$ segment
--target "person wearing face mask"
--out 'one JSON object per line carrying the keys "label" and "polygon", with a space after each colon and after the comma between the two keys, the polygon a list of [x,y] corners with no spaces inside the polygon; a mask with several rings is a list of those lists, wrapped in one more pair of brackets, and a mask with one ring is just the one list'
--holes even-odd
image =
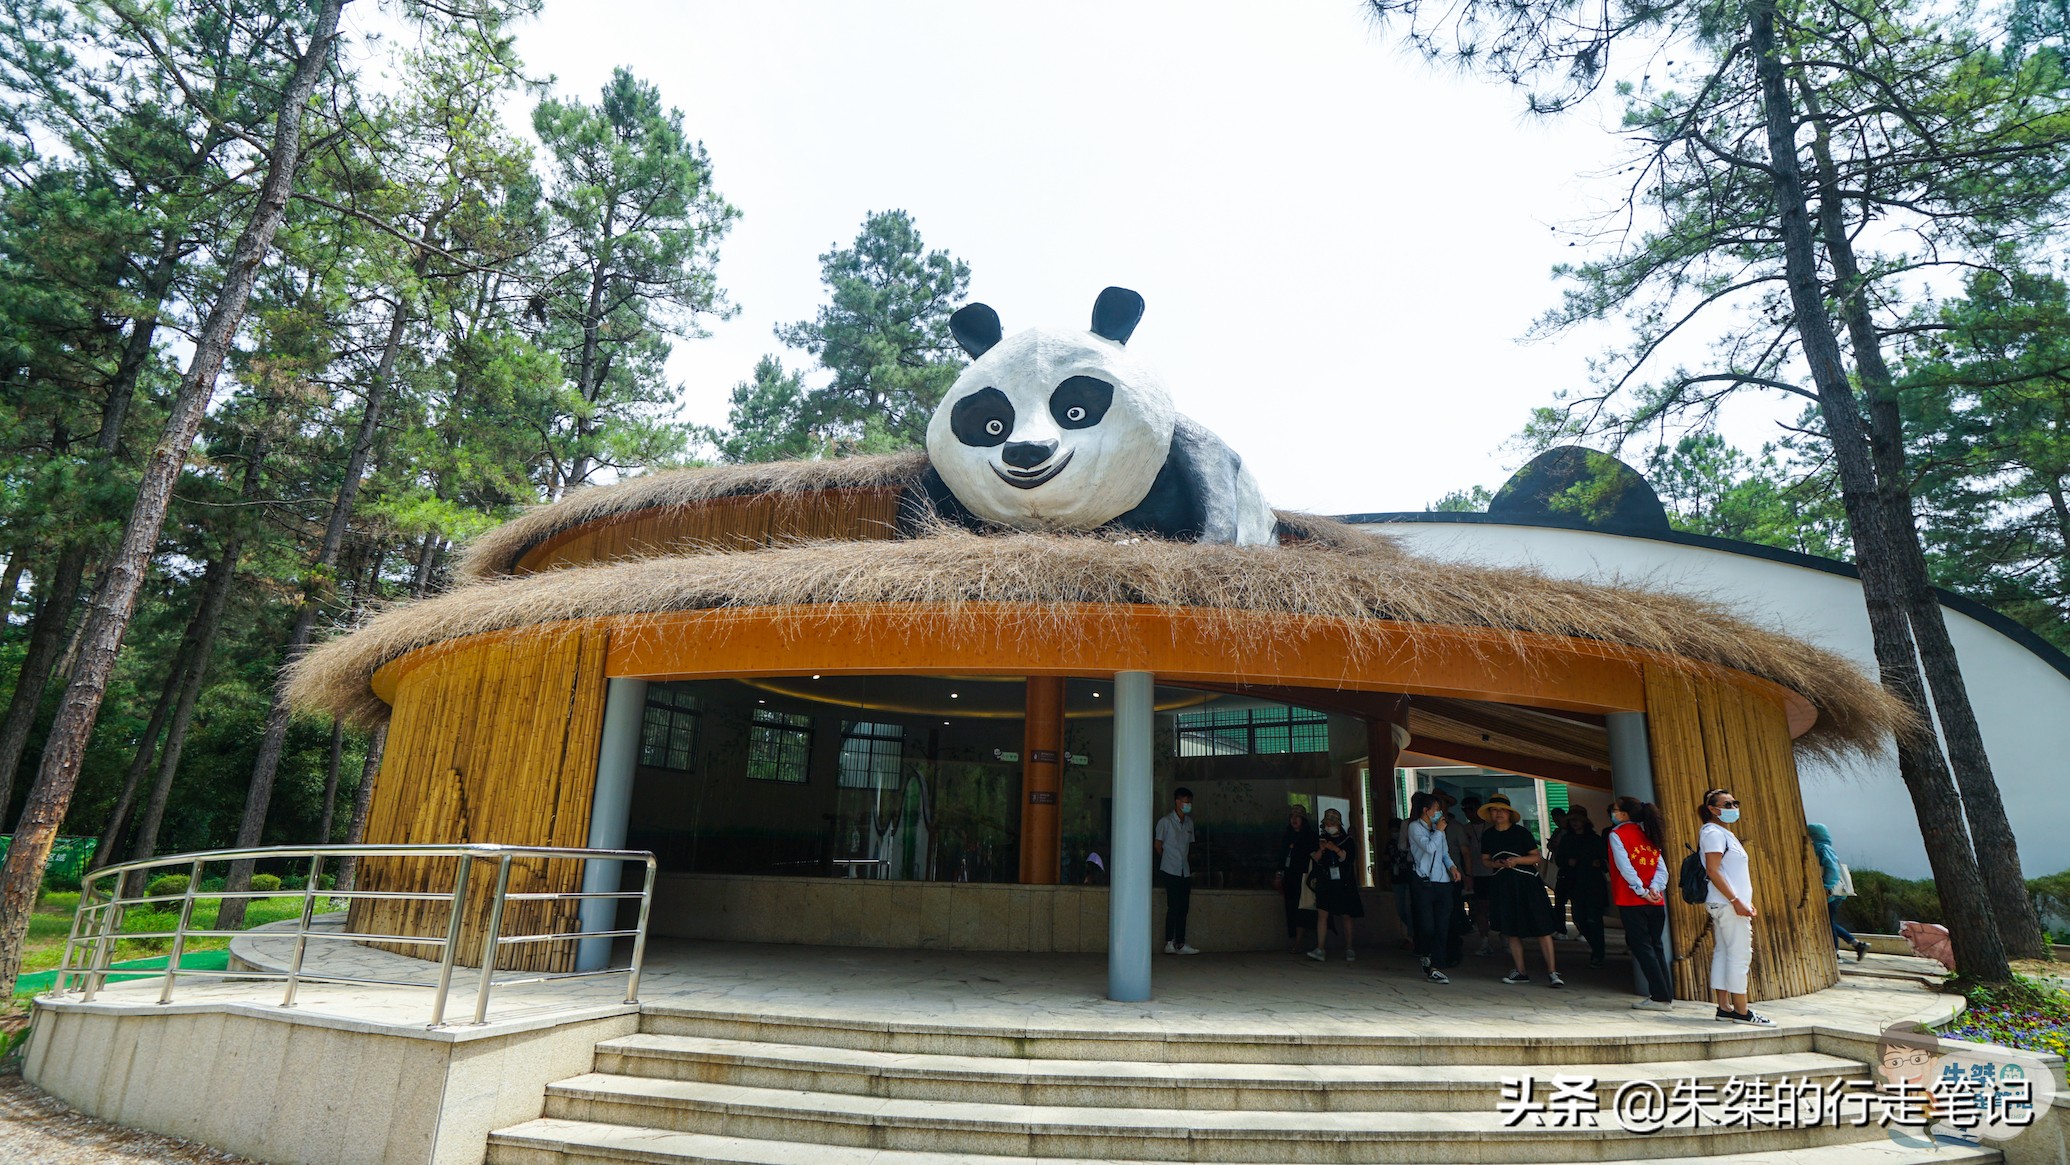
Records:
{"label": "person wearing face mask", "polygon": [[1768,1027],[1773,1021],[1752,1011],[1748,996],[1748,978],[1751,962],[1752,926],[1756,917],[1747,851],[1729,827],[1740,821],[1741,805],[1728,789],[1708,790],[1699,807],[1700,825],[1699,848],[1710,885],[1705,906],[1712,922],[1713,944],[1710,978],[1717,1005],[1717,1019]]}
{"label": "person wearing face mask", "polygon": [[1673,988],[1662,940],[1666,922],[1667,863],[1663,860],[1665,833],[1656,806],[1625,795],[1612,801],[1610,815],[1613,826],[1607,838],[1612,870],[1612,892],[1624,929],[1627,946],[1646,986],[1646,996],[1633,1004],[1635,1010],[1672,1011]]}
{"label": "person wearing face mask", "polygon": [[1344,944],[1346,962],[1355,961],[1351,919],[1364,916],[1356,880],[1356,847],[1344,829],[1339,811],[1333,808],[1324,811],[1322,828],[1310,858],[1310,876],[1314,883],[1317,924],[1317,946],[1306,954],[1309,959],[1322,962],[1326,957],[1325,948],[1333,919],[1338,924]]}
{"label": "person wearing face mask", "polygon": [[1200,952],[1185,941],[1191,889],[1190,850],[1194,840],[1194,830],[1191,815],[1194,799],[1190,789],[1181,786],[1173,792],[1173,811],[1158,821],[1155,831],[1153,848],[1158,860],[1158,880],[1164,887],[1167,899],[1164,953],[1191,956]]}
{"label": "person wearing face mask", "polygon": [[[1312,906],[1304,908],[1301,903],[1312,852],[1316,848],[1317,830],[1309,821],[1303,806],[1290,806],[1287,829],[1283,835],[1279,871],[1274,874],[1275,885],[1283,894],[1287,936],[1296,953],[1308,949],[1301,939],[1303,932],[1316,927],[1315,912]],[[1318,946],[1322,938],[1318,932]]]}
{"label": "person wearing face mask", "polygon": [[1450,981],[1435,964],[1442,959],[1454,903],[1453,886],[1463,877],[1446,842],[1447,821],[1437,794],[1417,792],[1411,803],[1412,819],[1407,828],[1413,877],[1412,886],[1416,940],[1422,975],[1430,982],[1442,984]]}

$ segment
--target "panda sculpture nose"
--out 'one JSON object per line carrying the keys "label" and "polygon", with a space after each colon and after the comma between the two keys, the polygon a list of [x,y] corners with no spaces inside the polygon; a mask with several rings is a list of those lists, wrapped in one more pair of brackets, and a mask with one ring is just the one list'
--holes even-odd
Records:
{"label": "panda sculpture nose", "polygon": [[1059,444],[1054,440],[1036,442],[1009,442],[1002,451],[1002,458],[1008,465],[1017,469],[1027,470],[1043,464],[1054,454]]}

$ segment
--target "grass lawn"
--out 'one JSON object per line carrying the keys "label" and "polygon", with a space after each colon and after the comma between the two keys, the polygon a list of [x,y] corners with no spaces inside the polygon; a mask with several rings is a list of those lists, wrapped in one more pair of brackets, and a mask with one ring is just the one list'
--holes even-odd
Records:
{"label": "grass lawn", "polygon": [[[35,973],[52,971],[60,962],[79,896],[77,892],[49,892],[43,895],[31,919],[16,996],[22,996],[47,989],[51,975]],[[249,902],[246,914],[246,929],[299,916],[303,899],[297,892]],[[118,964],[150,959],[139,966],[164,966],[170,939],[122,939],[117,942],[112,957]],[[124,915],[122,931],[129,934],[172,931],[178,922],[178,910],[153,910],[134,906]],[[228,938],[189,938],[181,966],[203,968],[210,965],[196,960],[205,954],[218,960],[227,957]],[[194,929],[212,929],[220,906],[219,898],[197,897],[192,922]],[[324,913],[331,905],[320,899],[316,912]]]}

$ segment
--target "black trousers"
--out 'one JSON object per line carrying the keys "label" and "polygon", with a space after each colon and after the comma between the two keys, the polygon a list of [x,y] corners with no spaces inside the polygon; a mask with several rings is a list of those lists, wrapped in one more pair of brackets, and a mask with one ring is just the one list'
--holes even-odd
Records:
{"label": "black trousers", "polygon": [[1605,957],[1604,916],[1608,888],[1599,880],[1593,885],[1577,886],[1570,897],[1575,926],[1589,946],[1592,960],[1601,960]]}
{"label": "black trousers", "polygon": [[1620,905],[1618,909],[1624,928],[1627,945],[1648,987],[1649,997],[1655,1001],[1668,1002],[1673,1000],[1672,982],[1661,942],[1667,915],[1665,905]]}
{"label": "black trousers", "polygon": [[1437,883],[1418,878],[1411,885],[1412,908],[1415,924],[1416,953],[1424,962],[1439,963],[1444,961],[1447,937],[1451,930],[1456,899],[1451,882]]}
{"label": "black trousers", "polygon": [[1157,877],[1164,887],[1167,900],[1164,931],[1166,942],[1178,945],[1185,945],[1187,917],[1190,907],[1191,876],[1183,877],[1166,873],[1160,870]]}

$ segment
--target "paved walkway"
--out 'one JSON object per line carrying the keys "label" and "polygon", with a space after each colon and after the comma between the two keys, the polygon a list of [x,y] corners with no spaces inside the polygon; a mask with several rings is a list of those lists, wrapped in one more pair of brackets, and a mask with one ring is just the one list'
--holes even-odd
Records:
{"label": "paved walkway", "polygon": [[[1503,984],[1507,958],[1469,958],[1443,987],[1421,981],[1409,956],[1398,950],[1370,950],[1352,964],[1335,955],[1322,965],[1290,954],[1155,956],[1153,1001],[1130,1004],[1107,1002],[1105,956],[870,949],[655,940],[639,996],[645,1005],[796,1018],[834,1017],[867,1023],[967,1025],[1039,1031],[1111,1031],[1454,1036],[1475,1034],[1578,1036],[1716,1028],[1709,1005],[1683,1002],[1668,1014],[1631,1011],[1630,964],[1615,955],[1602,970],[1585,969],[1586,947],[1559,943],[1569,987],[1551,990],[1540,973],[1528,987]],[[295,1012],[316,1022],[422,1028],[430,1014],[436,965],[339,941],[312,942],[306,966],[329,975],[408,980],[412,987],[310,983],[300,988]],[[1813,995],[1759,1005],[1782,1024],[1822,1024],[1869,1032],[1901,1019],[1943,1020],[1952,1002],[1921,985],[1939,967],[1910,957],[1873,955],[1863,965],[1847,960],[1841,985]],[[521,973],[498,973],[487,1028],[455,1027],[454,1035],[482,1034],[623,1006],[624,975],[527,984]],[[174,1006],[215,1005],[277,1009],[283,992],[279,982],[196,980],[178,985]],[[237,956],[255,964],[285,967],[293,944],[277,936],[255,935],[237,940]],[[456,970],[447,1022],[465,1025],[472,1019],[477,971]],[[98,1000],[121,1007],[156,1002],[158,980],[107,986]]]}

